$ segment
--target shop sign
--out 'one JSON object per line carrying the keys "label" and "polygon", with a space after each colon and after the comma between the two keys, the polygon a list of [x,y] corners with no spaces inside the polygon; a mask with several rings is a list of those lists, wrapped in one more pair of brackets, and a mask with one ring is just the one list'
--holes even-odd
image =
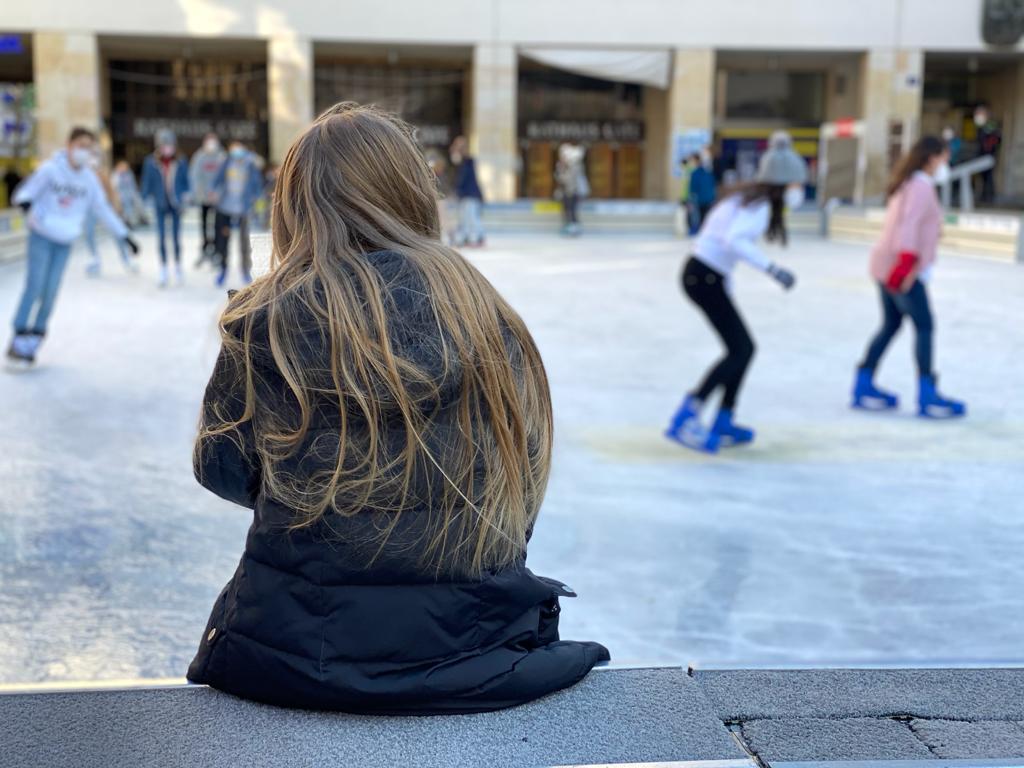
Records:
{"label": "shop sign", "polygon": [[540,141],[608,142],[637,142],[642,140],[644,135],[643,123],[636,121],[573,121],[541,120],[526,122],[523,133],[526,139]]}
{"label": "shop sign", "polygon": [[24,44],[20,35],[4,34],[0,36],[0,55],[17,55],[25,53],[25,49]]}
{"label": "shop sign", "polygon": [[255,142],[260,138],[259,123],[253,120],[235,119],[225,119],[142,117],[135,117],[131,123],[133,138],[152,139],[158,131],[169,129],[179,138],[200,140],[208,133],[214,133],[223,141],[237,140],[247,142]]}
{"label": "shop sign", "polygon": [[985,0],[982,11],[982,37],[987,44],[995,46],[1013,46],[1020,42],[1021,38],[1024,34],[1024,0]]}

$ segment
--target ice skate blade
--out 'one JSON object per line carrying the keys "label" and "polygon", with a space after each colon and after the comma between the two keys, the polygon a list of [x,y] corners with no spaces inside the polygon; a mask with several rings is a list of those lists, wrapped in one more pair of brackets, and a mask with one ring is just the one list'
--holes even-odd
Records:
{"label": "ice skate blade", "polygon": [[34,363],[30,361],[18,360],[7,358],[5,361],[4,368],[7,372],[16,374],[30,372],[34,366]]}
{"label": "ice skate blade", "polygon": [[927,408],[920,408],[918,414],[920,418],[936,421],[940,421],[957,419],[965,417],[967,413],[966,407],[960,408],[955,408],[932,406],[933,410]]}
{"label": "ice skate blade", "polygon": [[857,410],[871,412],[884,412],[898,410],[899,406],[898,401],[894,403],[883,400],[864,398],[852,400],[850,408]]}
{"label": "ice skate blade", "polygon": [[729,449],[750,445],[754,442],[755,437],[740,439],[722,437],[719,443],[719,447]]}
{"label": "ice skate blade", "polygon": [[704,436],[688,435],[684,433],[677,433],[667,430],[664,434],[666,438],[675,443],[696,452],[712,455],[717,454],[719,446],[717,442],[710,442],[708,436]]}

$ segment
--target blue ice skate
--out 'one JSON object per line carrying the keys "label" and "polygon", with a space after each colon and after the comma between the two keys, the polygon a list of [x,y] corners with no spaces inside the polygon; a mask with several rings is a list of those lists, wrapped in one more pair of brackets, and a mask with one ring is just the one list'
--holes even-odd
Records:
{"label": "blue ice skate", "polygon": [[851,406],[856,409],[881,411],[897,409],[899,405],[899,400],[897,395],[878,388],[873,383],[873,371],[868,368],[860,368],[857,372]]}
{"label": "blue ice skate", "polygon": [[691,449],[705,451],[710,434],[700,423],[699,414],[704,402],[689,394],[672,418],[669,425],[664,434],[669,439]]}
{"label": "blue ice skate", "polygon": [[755,433],[753,429],[733,424],[733,411],[722,408],[719,412],[708,439],[717,438],[717,443],[715,447],[733,447],[751,443],[755,437]]}
{"label": "blue ice skate", "polygon": [[920,380],[919,397],[919,415],[926,418],[945,419],[961,417],[966,415],[966,404],[960,401],[943,397],[937,390],[937,380],[935,376],[922,376]]}

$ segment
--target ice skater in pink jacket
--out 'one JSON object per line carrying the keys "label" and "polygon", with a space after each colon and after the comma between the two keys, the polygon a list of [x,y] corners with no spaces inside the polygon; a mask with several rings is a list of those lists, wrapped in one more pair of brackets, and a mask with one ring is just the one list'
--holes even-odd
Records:
{"label": "ice skater in pink jacket", "polygon": [[928,136],[920,139],[900,162],[895,170],[887,191],[888,200],[882,234],[871,255],[870,272],[879,285],[883,315],[882,325],[871,341],[857,373],[853,394],[853,407],[872,410],[887,410],[898,408],[898,396],[874,386],[874,374],[886,350],[902,325],[904,317],[911,317],[916,333],[915,353],[919,376],[919,414],[926,417],[947,418],[965,415],[967,406],[962,402],[944,397],[937,392],[936,375],[932,367],[933,347],[933,319],[927,289],[935,265],[943,215],[935,188],[949,173],[949,150],[943,140]]}

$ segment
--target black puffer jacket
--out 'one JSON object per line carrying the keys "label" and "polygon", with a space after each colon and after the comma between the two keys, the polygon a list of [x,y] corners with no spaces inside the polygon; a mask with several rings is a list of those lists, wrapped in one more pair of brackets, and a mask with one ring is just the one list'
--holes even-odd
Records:
{"label": "black puffer jacket", "polygon": [[[240,443],[228,438],[209,439],[198,454],[197,477],[213,493],[254,510],[254,518],[237,571],[217,600],[187,678],[244,697],[283,706],[392,714],[480,712],[516,705],[576,683],[597,663],[610,658],[606,649],[597,643],[558,640],[559,598],[576,596],[561,583],[536,576],[522,563],[479,580],[445,580],[424,574],[416,547],[430,518],[426,507],[404,511],[387,547],[368,565],[368,542],[383,523],[377,513],[369,512],[286,533],[293,513],[264,492],[250,447],[253,436],[249,426]],[[368,257],[387,288],[390,338],[400,353],[431,369],[430,351],[436,348],[437,325],[431,322],[423,292],[402,255],[384,251]],[[253,362],[262,399],[278,396],[281,408],[288,408],[286,390],[261,337],[266,331],[255,324]],[[203,407],[241,408],[239,394],[228,387],[234,376],[223,353],[207,389]],[[311,472],[323,440],[337,439],[330,408],[323,408],[310,435],[309,449],[296,457],[294,471]],[[310,369],[327,369],[310,340]],[[443,407],[438,413],[438,433],[446,433]],[[442,388],[443,396],[457,399],[457,387]]]}

